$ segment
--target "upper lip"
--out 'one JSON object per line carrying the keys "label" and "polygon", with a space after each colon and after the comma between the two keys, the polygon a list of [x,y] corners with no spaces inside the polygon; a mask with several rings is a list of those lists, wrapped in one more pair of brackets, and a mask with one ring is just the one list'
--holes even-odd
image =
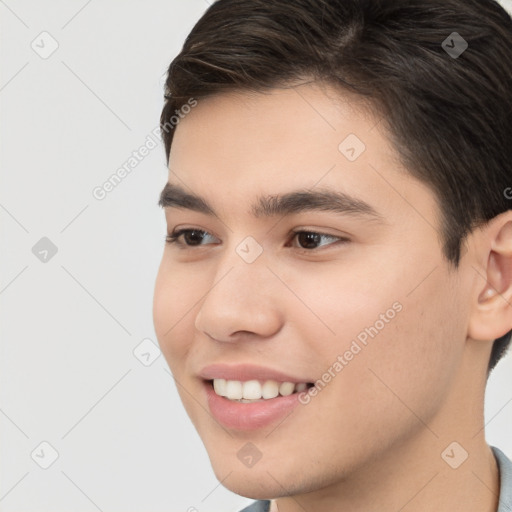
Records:
{"label": "upper lip", "polygon": [[310,380],[299,377],[295,377],[287,374],[281,371],[266,367],[249,364],[227,364],[217,363],[205,366],[199,371],[199,376],[206,380],[217,379],[235,380],[239,381],[258,380],[262,381],[273,380],[280,382],[305,383],[311,382]]}

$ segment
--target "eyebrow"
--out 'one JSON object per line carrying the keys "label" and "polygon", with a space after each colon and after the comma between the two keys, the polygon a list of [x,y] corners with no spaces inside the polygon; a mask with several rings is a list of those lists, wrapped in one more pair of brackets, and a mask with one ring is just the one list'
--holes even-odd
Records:
{"label": "eyebrow", "polygon": [[[259,196],[248,212],[256,218],[278,216],[284,216],[307,211],[323,211],[346,215],[384,222],[384,218],[369,204],[362,200],[339,191],[317,188],[316,190],[304,189],[296,190],[279,195]],[[195,194],[188,192],[180,186],[168,182],[161,192],[158,205],[164,208],[175,208],[186,209],[209,215],[219,217],[207,200]]]}

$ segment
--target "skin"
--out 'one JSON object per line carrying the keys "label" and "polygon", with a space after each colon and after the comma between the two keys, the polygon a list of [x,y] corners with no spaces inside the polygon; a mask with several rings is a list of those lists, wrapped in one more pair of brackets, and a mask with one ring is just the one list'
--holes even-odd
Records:
{"label": "skin", "polygon": [[[458,270],[443,257],[439,232],[439,208],[432,190],[409,175],[386,136],[384,124],[356,98],[317,83],[306,83],[291,89],[274,89],[268,94],[230,92],[203,99],[177,126],[170,154],[168,182],[180,184],[211,202],[219,217],[173,207],[165,210],[168,233],[180,227],[208,231],[200,246],[166,244],[156,282],[153,309],[156,334],[186,410],[205,445],[217,478],[231,491],[255,499],[276,498],[273,507],[281,512],[348,510],[352,511],[495,511],[498,506],[499,481],[496,463],[484,436],[484,393],[492,341],[511,329],[512,212],[507,212],[471,233]],[[397,300],[403,308],[307,405],[299,405],[281,424],[247,432],[224,429],[210,415],[198,371],[210,362],[249,363],[272,367],[311,382],[321,378],[364,328],[372,326]],[[303,212],[287,217],[255,218],[247,208],[260,196],[319,186],[349,193],[371,204],[384,217],[382,223],[326,212]],[[298,228],[349,238],[344,244],[325,237],[311,250],[290,231]],[[352,163],[338,149],[338,144],[351,132],[365,143],[367,149]],[[263,247],[263,253],[249,265],[234,250],[249,235]],[[440,455],[455,440],[470,456],[455,470]],[[250,440],[263,455],[251,469],[240,462],[236,452]],[[453,457],[462,457],[458,447]]]}

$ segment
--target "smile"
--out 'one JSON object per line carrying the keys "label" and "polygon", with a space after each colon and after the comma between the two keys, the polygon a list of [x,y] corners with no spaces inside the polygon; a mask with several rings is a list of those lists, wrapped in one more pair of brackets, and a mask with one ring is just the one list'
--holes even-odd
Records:
{"label": "smile", "polygon": [[287,396],[304,391],[314,384],[310,383],[280,382],[273,380],[267,380],[263,381],[255,380],[242,381],[236,380],[220,379],[213,379],[213,387],[216,394],[229,400],[236,401],[243,403],[251,403],[275,398],[278,396]]}
{"label": "smile", "polygon": [[[299,394],[305,391],[314,384],[304,383],[280,382],[271,380],[261,381],[256,380],[244,381],[222,379],[204,380],[203,383],[209,410],[219,424],[226,428],[243,431],[254,430],[283,422],[300,403]],[[259,397],[257,398],[243,398],[245,397]]]}

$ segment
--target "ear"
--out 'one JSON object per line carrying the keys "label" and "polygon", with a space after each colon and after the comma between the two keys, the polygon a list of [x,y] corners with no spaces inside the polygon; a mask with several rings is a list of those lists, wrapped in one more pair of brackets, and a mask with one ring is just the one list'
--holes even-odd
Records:
{"label": "ear", "polygon": [[478,275],[475,281],[476,285],[468,329],[468,336],[476,340],[494,340],[505,334],[512,329],[512,210],[509,210],[490,220],[478,233],[479,263],[473,266]]}

